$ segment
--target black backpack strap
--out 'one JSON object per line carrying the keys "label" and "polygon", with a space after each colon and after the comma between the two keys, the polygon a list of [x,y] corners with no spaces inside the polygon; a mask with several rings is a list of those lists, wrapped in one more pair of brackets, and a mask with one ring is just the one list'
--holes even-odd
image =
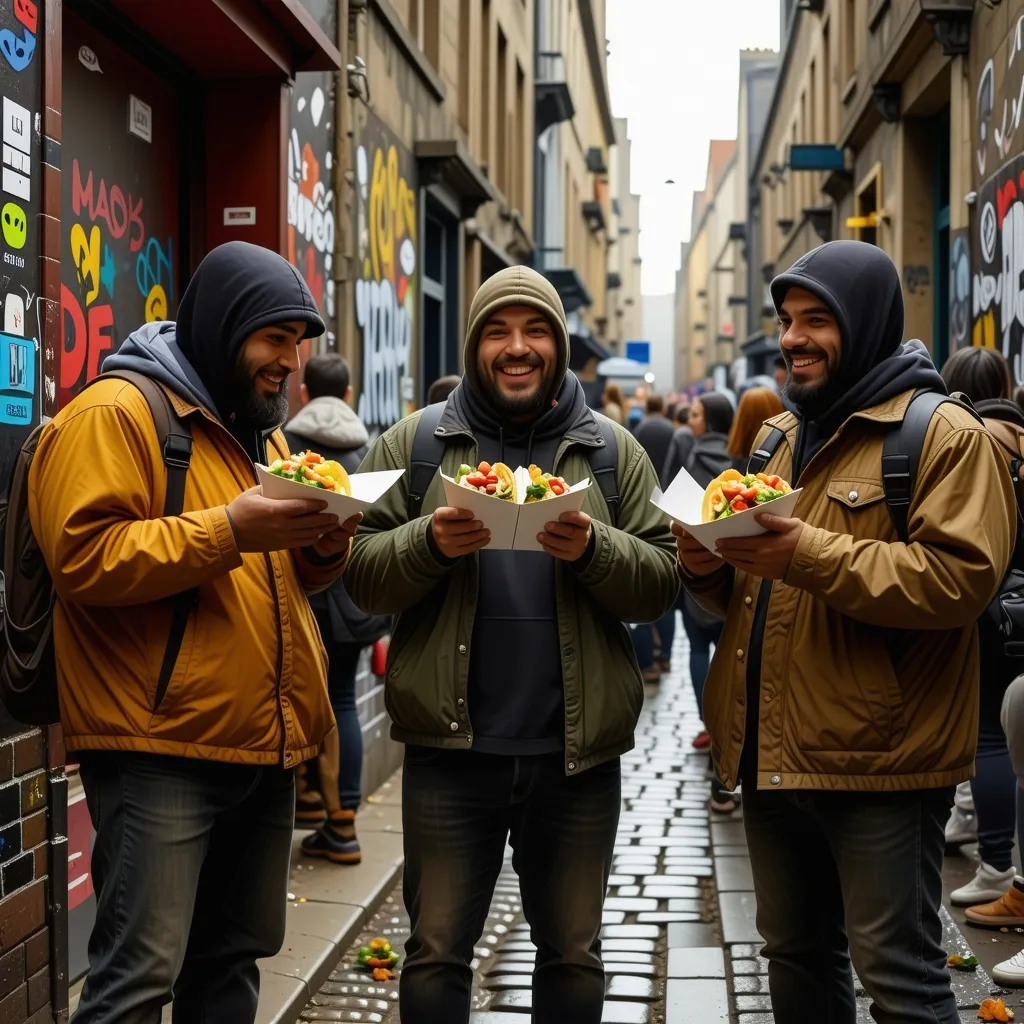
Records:
{"label": "black backpack strap", "polygon": [[618,444],[612,421],[598,414],[596,418],[604,444],[587,447],[587,455],[591,470],[608,508],[612,527],[617,527],[621,498],[619,492],[617,468],[618,464]]}
{"label": "black backpack strap", "polygon": [[[134,385],[146,399],[151,411],[167,473],[166,492],[163,513],[164,517],[180,516],[184,508],[185,486],[193,448],[191,425],[177,414],[165,390],[157,382],[143,374],[128,370],[119,370],[106,373],[94,379],[118,378]],[[173,596],[171,624],[157,685],[154,703],[154,712],[158,709],[164,697],[176,664],[192,610],[198,603],[198,590],[192,589]]]}
{"label": "black backpack strap", "polygon": [[904,543],[909,543],[909,509],[927,433],[933,414],[945,402],[954,402],[962,406],[980,421],[979,416],[966,396],[959,393],[950,395],[929,391],[919,391],[911,398],[901,423],[886,434],[883,445],[882,468],[883,485],[888,509],[899,539]]}
{"label": "black backpack strap", "polygon": [[784,432],[777,428],[772,428],[762,443],[748,459],[747,474],[755,474],[763,472],[768,463],[774,455],[785,436]]}
{"label": "black backpack strap", "polygon": [[410,464],[408,468],[408,496],[407,503],[408,519],[411,521],[420,517],[423,502],[426,492],[442,462],[446,444],[435,432],[447,403],[441,402],[428,406],[423,410],[417,423],[412,445]]}

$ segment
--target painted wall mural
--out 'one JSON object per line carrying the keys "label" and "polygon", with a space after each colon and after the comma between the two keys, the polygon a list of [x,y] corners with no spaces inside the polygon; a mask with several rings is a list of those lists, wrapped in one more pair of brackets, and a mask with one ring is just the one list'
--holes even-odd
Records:
{"label": "painted wall mural", "polygon": [[288,151],[288,259],[303,275],[327,324],[326,342],[329,349],[335,348],[335,312],[333,270],[335,229],[333,174],[334,116],[334,76],[329,73],[299,73],[292,89]]}
{"label": "painted wall mural", "polygon": [[173,319],[179,297],[177,104],[169,87],[67,12],[64,27],[64,131],[62,178],[61,346],[57,386],[58,405],[64,406],[83,385],[99,373],[104,359],[143,323]]}
{"label": "painted wall mural", "polygon": [[44,391],[53,388],[53,381],[43,381],[39,349],[40,327],[37,305],[39,289],[39,215],[41,208],[41,57],[37,51],[41,11],[34,0],[0,0],[0,135],[2,139],[2,170],[0,174],[0,233],[2,237],[2,261],[0,265],[0,423],[0,473],[5,481],[9,468],[23,440],[40,418]]}
{"label": "painted wall mural", "polygon": [[412,156],[379,120],[369,114],[356,151],[357,225],[359,273],[355,286],[355,313],[361,342],[362,382],[358,413],[367,427],[383,429],[398,421],[408,410],[403,393],[403,378],[411,375],[413,348],[419,311],[418,219],[415,165]]}

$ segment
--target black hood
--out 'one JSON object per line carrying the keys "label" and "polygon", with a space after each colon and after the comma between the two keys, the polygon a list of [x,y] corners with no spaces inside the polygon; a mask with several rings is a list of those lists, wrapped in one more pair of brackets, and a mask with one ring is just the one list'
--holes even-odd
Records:
{"label": "black hood", "polygon": [[1007,399],[989,399],[975,403],[975,410],[983,418],[1007,422],[1024,429],[1024,411],[1014,402]]}
{"label": "black hood", "polygon": [[823,409],[794,409],[800,421],[793,478],[797,478],[817,451],[821,449],[850,415],[892,399],[909,390],[947,391],[925,348],[918,340],[903,344],[904,308],[899,272],[883,250],[864,242],[843,240],[824,244],[805,255],[771,283],[771,295],[778,311],[791,287],[800,287],[817,296],[830,308],[838,323],[843,348],[833,391],[838,397]]}
{"label": "black hood", "polygon": [[[288,261],[273,251],[247,242],[233,241],[217,246],[199,264],[181,299],[176,322],[176,344],[193,368],[213,401],[217,415],[242,440],[252,432],[243,424],[235,422],[235,397],[232,393],[235,368],[241,346],[252,333],[268,325],[290,321],[303,321],[306,325],[304,339],[324,334],[325,326],[312,295],[302,277]],[[252,456],[251,445],[243,441],[243,445]]]}

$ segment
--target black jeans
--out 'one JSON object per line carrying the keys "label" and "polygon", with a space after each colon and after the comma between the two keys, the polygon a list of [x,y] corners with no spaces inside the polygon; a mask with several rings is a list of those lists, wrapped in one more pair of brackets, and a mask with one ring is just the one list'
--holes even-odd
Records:
{"label": "black jeans", "polygon": [[293,771],[137,753],[82,753],[81,775],[96,836],[92,857],[92,874],[97,897],[97,915],[89,943],[89,970],[74,1024],[159,1024],[162,1007],[173,999],[174,1024],[252,1024],[256,1016],[260,978],[256,959],[276,954],[283,943],[294,808]]}
{"label": "black jeans", "polygon": [[338,782],[341,808],[345,810],[357,810],[361,802],[361,783],[363,759],[363,738],[356,705],[356,683],[359,661],[364,647],[352,644],[333,644],[329,651],[328,686],[329,697],[335,716],[339,733],[339,761]]}
{"label": "black jeans", "polygon": [[950,987],[940,916],[944,828],[953,800],[953,789],[887,793],[768,792],[751,787],[744,791],[744,817],[757,901],[757,927],[765,942],[762,954],[769,962],[770,993],[776,1024],[805,1024],[810,1021],[853,1024],[857,1016],[850,958],[872,1002],[871,1015],[880,1024],[959,1024],[960,1019]]}
{"label": "black jeans", "polygon": [[400,985],[400,1013],[403,1024],[465,1024],[469,1020],[474,946],[481,936],[508,838],[513,848],[513,865],[519,877],[524,910],[537,951],[533,980],[533,1021],[537,1024],[600,1024],[605,983],[600,940],[602,913],[622,797],[619,759],[566,778],[562,753],[522,758],[408,746],[403,773],[403,816],[405,855],[404,896],[412,923]]}
{"label": "black jeans", "polygon": [[1016,798],[1017,782],[1000,718],[1000,714],[1006,687],[995,680],[982,677],[980,698],[978,746],[975,763],[975,775],[971,782],[971,790],[977,816],[979,852],[982,861],[999,871],[1006,871],[1011,867],[1016,825]]}

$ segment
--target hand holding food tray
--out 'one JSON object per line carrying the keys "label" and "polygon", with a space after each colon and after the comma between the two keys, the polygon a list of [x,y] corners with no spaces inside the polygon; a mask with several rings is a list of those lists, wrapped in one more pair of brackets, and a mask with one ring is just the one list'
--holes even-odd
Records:
{"label": "hand holding food tray", "polygon": [[800,492],[791,490],[787,482],[770,474],[743,475],[734,470],[728,470],[705,488],[696,482],[685,469],[680,471],[664,493],[656,488],[650,500],[654,505],[683,525],[687,532],[708,550],[717,555],[716,544],[721,539],[758,536],[766,532],[756,519],[757,514],[767,512],[785,518],[793,515]]}
{"label": "hand holding food tray", "polygon": [[476,468],[461,465],[454,479],[441,473],[447,504],[452,507],[468,510],[491,534],[488,550],[543,551],[536,537],[543,531],[546,523],[557,520],[563,512],[581,510],[589,479],[570,486],[562,479],[543,472],[536,466],[518,468],[514,472],[503,464],[482,463]]}
{"label": "hand holding food tray", "polygon": [[263,495],[268,498],[280,500],[319,500],[326,504],[326,512],[336,515],[341,522],[373,505],[395,484],[405,471],[401,469],[378,472],[348,474],[338,463],[329,461],[312,452],[304,452],[274,461],[270,467],[256,466],[257,474]]}

